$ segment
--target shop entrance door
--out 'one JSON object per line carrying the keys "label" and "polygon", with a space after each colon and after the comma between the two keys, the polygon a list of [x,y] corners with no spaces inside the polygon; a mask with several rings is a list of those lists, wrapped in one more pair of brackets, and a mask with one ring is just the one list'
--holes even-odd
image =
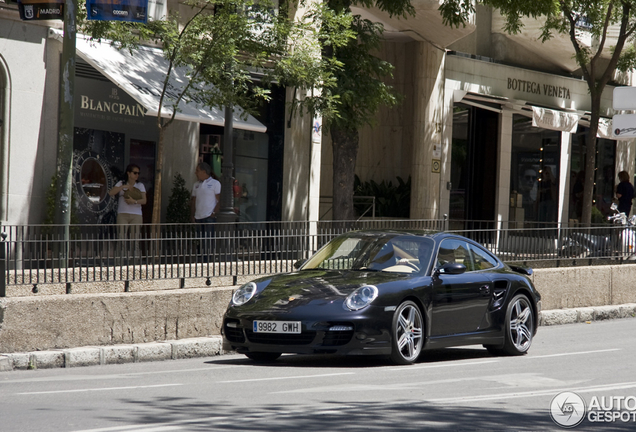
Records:
{"label": "shop entrance door", "polygon": [[450,229],[477,229],[494,228],[497,184],[498,141],[499,127],[499,113],[462,104],[454,104],[451,164],[450,207],[449,211]]}
{"label": "shop entrance door", "polygon": [[144,184],[146,191],[147,203],[142,206],[143,224],[151,223],[152,219],[152,212],[154,200],[155,163],[155,158],[156,146],[154,141],[149,141],[130,139],[130,156],[129,160],[131,164],[137,164],[140,168],[140,175],[138,181]]}

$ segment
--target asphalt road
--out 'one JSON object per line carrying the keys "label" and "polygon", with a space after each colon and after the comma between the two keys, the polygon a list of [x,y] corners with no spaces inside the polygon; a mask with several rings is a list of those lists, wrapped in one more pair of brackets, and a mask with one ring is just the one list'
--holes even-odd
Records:
{"label": "asphalt road", "polygon": [[[565,395],[556,399],[557,415],[562,423],[582,416],[582,423],[572,430],[636,430],[636,318],[540,328],[529,354],[522,357],[493,357],[479,346],[431,351],[416,365],[396,367],[384,359],[301,356],[284,356],[270,364],[258,365],[240,355],[146,363],[0,373],[0,431],[265,431],[340,431],[507,430],[563,430],[550,417],[553,398],[565,391],[574,392],[582,398],[588,409],[584,412]],[[595,420],[621,415],[616,421],[590,422],[590,413]],[[616,404],[622,396],[626,408]],[[614,407],[617,414],[605,413]],[[599,406],[591,409],[594,398]],[[573,406],[575,413],[566,409]]]}

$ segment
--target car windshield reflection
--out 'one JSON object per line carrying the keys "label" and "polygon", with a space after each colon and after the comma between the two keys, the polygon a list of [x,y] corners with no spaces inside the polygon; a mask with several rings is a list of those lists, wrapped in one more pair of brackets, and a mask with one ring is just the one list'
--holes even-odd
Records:
{"label": "car windshield reflection", "polygon": [[349,234],[334,239],[321,249],[302,266],[302,270],[313,269],[375,271],[409,274],[425,272],[428,268],[434,244],[430,238],[401,235],[392,235],[376,236]]}

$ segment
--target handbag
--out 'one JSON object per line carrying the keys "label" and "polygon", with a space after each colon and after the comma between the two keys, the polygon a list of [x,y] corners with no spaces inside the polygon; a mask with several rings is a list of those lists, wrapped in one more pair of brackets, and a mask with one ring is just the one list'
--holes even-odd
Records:
{"label": "handbag", "polygon": [[127,199],[132,199],[137,201],[142,199],[142,193],[138,188],[134,187],[133,188],[129,188],[124,194],[124,198]]}

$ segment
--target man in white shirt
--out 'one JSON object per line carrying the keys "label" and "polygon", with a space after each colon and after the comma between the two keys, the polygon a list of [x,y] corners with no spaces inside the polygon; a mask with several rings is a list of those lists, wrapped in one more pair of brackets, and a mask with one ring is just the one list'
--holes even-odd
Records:
{"label": "man in white shirt", "polygon": [[[198,180],[193,186],[191,202],[191,211],[193,222],[201,224],[200,236],[207,238],[213,237],[214,227],[213,223],[216,222],[216,215],[219,209],[220,203],[221,183],[213,177],[211,166],[203,161],[196,166],[195,174]],[[203,239],[205,246],[202,250],[204,257],[204,261],[207,261],[207,256],[212,250],[209,240]]]}

